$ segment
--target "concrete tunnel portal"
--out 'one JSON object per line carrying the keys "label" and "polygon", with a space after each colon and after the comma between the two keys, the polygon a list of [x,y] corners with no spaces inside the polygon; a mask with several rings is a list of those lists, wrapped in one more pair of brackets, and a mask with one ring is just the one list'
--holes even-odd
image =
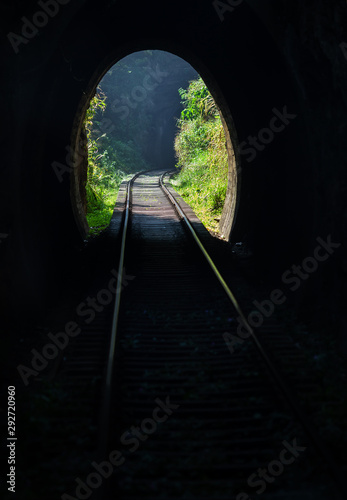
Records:
{"label": "concrete tunnel portal", "polygon": [[[212,74],[201,69],[203,65],[194,59],[192,64],[173,52],[159,51],[175,57],[175,63],[182,62],[182,68],[190,67],[191,71],[186,78],[182,77],[178,80],[175,99],[171,108],[167,102],[166,108],[157,128],[159,134],[153,137],[153,149],[157,155],[151,159],[156,168],[170,168],[174,167],[173,148],[174,138],[177,131],[175,124],[175,117],[179,116],[177,106],[179,100],[178,89],[181,85],[187,86],[191,80],[200,75],[210,91],[217,105],[223,126],[228,159],[228,169],[227,190],[220,225],[221,234],[228,240],[232,231],[237,205],[237,199],[238,187],[241,181],[239,155],[234,153],[239,150],[236,130],[229,107]],[[102,85],[105,75],[120,62],[126,60],[127,55],[122,57],[105,68],[98,68],[95,74],[99,76],[89,82],[89,93],[82,96],[74,122],[71,137],[72,150],[71,195],[71,202],[76,223],[83,238],[88,234],[88,224],[86,218],[86,198],[85,185],[87,177],[88,161],[87,144],[84,127],[84,118],[91,99]],[[123,120],[127,118],[130,112],[129,107],[135,107],[150,96],[151,92],[155,91],[159,85],[165,85],[169,79],[172,84],[172,77],[166,69],[159,68],[157,64],[156,70],[144,76],[142,87],[138,86],[133,89],[131,95],[134,102],[127,105],[120,99],[115,99],[107,104],[114,113],[117,120]],[[102,132],[107,133],[113,125],[109,118],[104,121]],[[169,128],[166,143],[163,137],[163,126]],[[146,52],[144,50],[134,52],[129,55],[140,54]],[[200,70],[193,68],[195,62]]]}
{"label": "concrete tunnel portal", "polygon": [[[54,286],[59,268],[66,268],[76,250],[82,245],[88,228],[84,216],[83,193],[86,171],[84,157],[81,161],[71,158],[85,140],[82,129],[84,115],[99,82],[110,68],[127,55],[150,48],[174,54],[190,64],[203,78],[221,111],[229,157],[229,186],[237,182],[237,191],[228,192],[220,228],[230,243],[246,241],[265,269],[281,269],[298,256],[297,238],[307,247],[312,237],[313,204],[306,198],[314,181],[314,166],[311,160],[307,107],[300,93],[306,82],[298,83],[290,65],[296,64],[294,55],[283,53],[279,39],[282,34],[273,30],[271,13],[254,8],[258,1],[243,1],[231,12],[224,12],[222,21],[211,3],[193,2],[183,17],[185,2],[170,5],[162,23],[158,23],[155,4],[141,4],[135,10],[129,5],[107,2],[102,3],[104,16],[95,16],[93,6],[83,2],[72,9],[66,5],[63,18],[66,24],[52,23],[49,31],[55,42],[49,45],[43,33],[20,48],[19,57],[8,56],[15,66],[8,93],[14,96],[7,129],[17,131],[9,140],[4,162],[6,166],[3,186],[21,184],[18,191],[4,190],[2,198],[4,223],[2,233],[12,233],[5,245],[7,269],[15,270],[4,276],[13,305],[30,302],[27,309],[35,311],[44,304],[46,287]],[[239,146],[271,124],[275,110],[283,114],[286,108],[290,115],[298,116],[283,132],[277,133],[271,143],[251,161]],[[51,165],[56,163],[69,167],[59,179]],[[25,75],[25,86],[15,78],[16,73]],[[311,73],[321,71],[319,63],[312,63]],[[311,133],[318,122],[312,119]],[[264,134],[261,139],[268,141],[271,137]],[[323,217],[316,217],[315,228]],[[295,203],[287,202],[295,197]]]}

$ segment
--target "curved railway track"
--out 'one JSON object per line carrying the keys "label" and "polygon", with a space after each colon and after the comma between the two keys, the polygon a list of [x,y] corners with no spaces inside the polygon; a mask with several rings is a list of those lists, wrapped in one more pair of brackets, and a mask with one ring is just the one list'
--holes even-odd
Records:
{"label": "curved railway track", "polygon": [[[98,463],[103,464],[103,484],[93,493],[104,500],[122,499],[127,500],[166,498],[202,498],[247,500],[257,498],[280,500],[299,499],[345,499],[339,472],[310,422],[301,410],[296,395],[314,390],[314,382],[300,379],[300,372],[304,361],[274,319],[270,318],[255,334],[227,283],[232,278],[233,289],[245,303],[240,276],[231,269],[228,278],[223,279],[206,249],[213,246],[210,236],[187,205],[165,183],[165,172],[138,173],[126,186],[122,216],[117,212],[112,223],[114,232],[118,232],[121,247],[118,268],[118,285],[114,309],[91,330],[91,342],[109,346],[96,358],[107,360],[102,393]],[[248,337],[230,352],[223,334],[235,335],[240,321]],[[284,377],[277,366],[276,356],[282,356],[292,368]],[[107,330],[112,322],[111,335]]]}

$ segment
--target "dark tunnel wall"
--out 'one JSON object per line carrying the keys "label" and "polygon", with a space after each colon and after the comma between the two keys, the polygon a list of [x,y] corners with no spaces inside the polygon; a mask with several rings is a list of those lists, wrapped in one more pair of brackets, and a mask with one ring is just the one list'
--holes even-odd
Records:
{"label": "dark tunnel wall", "polygon": [[343,247],[296,295],[297,308],[307,309],[328,323],[333,322],[340,338],[347,319],[343,305],[346,298],[347,260],[343,249],[346,242],[346,159],[345,146],[347,94],[347,51],[342,44],[347,41],[346,26],[346,3],[341,0],[312,2],[308,0],[242,1],[234,8],[235,2],[218,2],[222,10],[218,13],[212,1],[176,1],[164,5],[153,1],[134,2],[65,0],[59,2],[59,12],[36,32],[25,31],[31,35],[18,45],[16,54],[7,36],[9,32],[22,34],[24,16],[31,20],[40,8],[36,2],[2,2],[2,39],[1,52],[4,63],[2,82],[3,112],[1,187],[0,233],[5,235],[0,246],[1,264],[1,292],[9,310],[25,303],[32,312],[43,306],[46,292],[83,242],[74,217],[70,196],[70,171],[65,172],[60,182],[52,167],[53,161],[69,167],[68,151],[78,110],[85,110],[96,83],[111,64],[133,51],[151,48],[169,51],[185,59],[202,75],[221,108],[227,122],[234,121],[233,140],[242,144],[271,123],[274,116],[287,111],[290,116],[283,130],[276,130],[273,138],[249,163],[250,151],[236,150],[239,166],[239,190],[237,212],[230,242],[243,241],[249,245],[265,276],[276,280],[287,267],[310,255],[317,237],[326,238],[328,234]]}

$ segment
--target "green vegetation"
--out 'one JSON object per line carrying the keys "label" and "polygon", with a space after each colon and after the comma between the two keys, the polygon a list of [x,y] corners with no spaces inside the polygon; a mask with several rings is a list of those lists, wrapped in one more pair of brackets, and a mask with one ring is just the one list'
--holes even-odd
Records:
{"label": "green vegetation", "polygon": [[[121,182],[130,174],[138,170],[144,170],[148,168],[147,164],[142,158],[140,152],[131,141],[116,140],[109,132],[102,133],[103,125],[103,115],[106,109],[106,96],[99,86],[95,96],[91,101],[85,117],[85,127],[88,143],[88,172],[86,188],[87,206],[87,220],[91,230],[89,235],[95,235],[99,233],[109,225]],[[133,164],[137,169],[132,169]]]}
{"label": "green vegetation", "polygon": [[226,194],[227,184],[228,162],[224,131],[217,107],[202,78],[191,81],[187,90],[179,89],[180,94],[184,108],[177,123],[179,130],[175,140],[175,149],[178,162],[176,166],[181,170],[173,177],[172,183],[181,196],[187,201],[201,220],[210,231],[218,232],[218,224],[221,214]]}
{"label": "green vegetation", "polygon": [[100,83],[95,96],[91,101],[85,119],[85,126],[88,143],[88,177],[86,186],[87,218],[93,236],[107,227],[110,221],[120,184],[125,178],[136,172],[174,164],[174,155],[167,151],[167,144],[173,144],[176,131],[173,116],[180,116],[178,122],[179,132],[175,141],[175,149],[180,172],[174,182],[177,189],[193,208],[209,230],[218,231],[218,224],[225,198],[227,181],[227,156],[223,129],[216,104],[201,78],[191,81],[188,90],[182,90],[197,74],[189,65],[172,54],[159,51],[140,51],[125,57],[109,70]]}
{"label": "green vegetation", "polygon": [[[188,63],[184,64],[176,56],[160,51],[140,51],[125,57],[109,70],[100,82],[96,95],[91,101],[85,119],[85,127],[88,140],[88,179],[86,187],[87,209],[86,215],[91,230],[90,235],[97,234],[107,227],[111,218],[120,183],[127,177],[139,171],[148,170],[155,168],[155,150],[154,143],[157,131],[161,124],[160,120],[163,102],[170,102],[170,96],[167,92],[167,82],[171,82],[175,74],[191,72]],[[175,95],[176,90],[172,88],[172,94]],[[170,71],[171,79],[167,78]]]}
{"label": "green vegetation", "polygon": [[106,110],[106,95],[98,88],[98,92],[91,101],[85,117],[85,128],[88,141],[88,172],[86,188],[87,206],[87,220],[91,230],[90,234],[96,234],[108,226],[116,200],[119,186],[123,178],[123,174],[120,170],[115,168],[115,163],[110,158],[110,154],[107,148],[107,141],[106,134],[98,135],[96,126],[100,124],[95,118]]}

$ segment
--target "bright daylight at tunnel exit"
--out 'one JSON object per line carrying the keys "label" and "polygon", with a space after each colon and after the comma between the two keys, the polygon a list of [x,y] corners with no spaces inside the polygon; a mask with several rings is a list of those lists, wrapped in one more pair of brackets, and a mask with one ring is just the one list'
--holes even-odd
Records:
{"label": "bright daylight at tunnel exit", "polygon": [[[113,65],[99,83],[87,111],[84,125],[88,144],[88,170],[85,187],[81,193],[84,209],[90,229],[90,235],[96,235],[108,226],[121,182],[137,172],[154,169],[162,169],[178,171],[171,179],[171,183],[192,208],[207,228],[216,236],[225,237],[220,222],[227,191],[229,163],[225,134],[218,108],[205,83],[194,68],[184,60],[171,53],[155,50],[147,50],[130,54]],[[230,176],[229,190],[236,199],[236,176]]]}

